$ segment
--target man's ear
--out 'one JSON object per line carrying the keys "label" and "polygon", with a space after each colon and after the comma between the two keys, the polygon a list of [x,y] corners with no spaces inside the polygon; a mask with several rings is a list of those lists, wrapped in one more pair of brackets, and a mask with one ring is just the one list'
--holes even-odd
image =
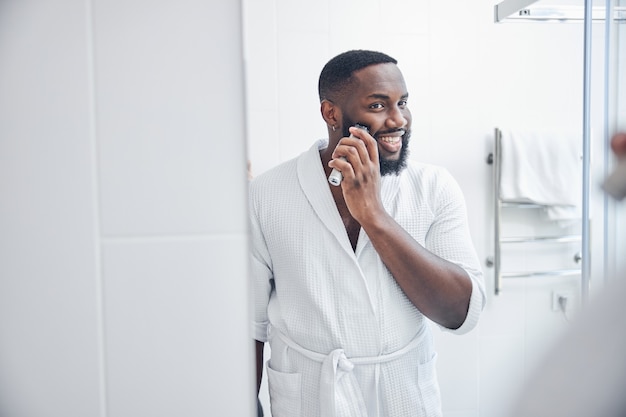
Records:
{"label": "man's ear", "polygon": [[333,127],[339,128],[340,124],[341,115],[339,107],[332,102],[324,98],[321,103],[321,108],[320,106],[322,116],[329,127]]}

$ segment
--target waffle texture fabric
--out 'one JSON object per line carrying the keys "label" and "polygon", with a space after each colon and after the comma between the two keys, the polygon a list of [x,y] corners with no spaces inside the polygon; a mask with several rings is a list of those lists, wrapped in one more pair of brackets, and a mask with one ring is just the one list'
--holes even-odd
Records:
{"label": "waffle texture fabric", "polygon": [[[335,204],[321,163],[319,151],[328,145],[324,139],[314,144],[307,152],[255,178],[250,184],[251,274],[254,302],[252,325],[253,337],[257,340],[270,343],[271,357],[266,364],[272,417],[432,417],[441,415],[440,395],[435,369],[436,353],[433,344],[430,321],[410,302],[382,262],[365,232],[361,230],[355,251],[351,245]],[[384,176],[381,180],[381,195],[385,209],[418,242],[433,253],[462,267],[472,279],[472,292],[468,314],[461,328],[449,331],[460,334],[466,333],[476,326],[486,298],[481,268],[470,238],[464,198],[456,182],[446,169],[409,160],[408,167],[399,175]]]}

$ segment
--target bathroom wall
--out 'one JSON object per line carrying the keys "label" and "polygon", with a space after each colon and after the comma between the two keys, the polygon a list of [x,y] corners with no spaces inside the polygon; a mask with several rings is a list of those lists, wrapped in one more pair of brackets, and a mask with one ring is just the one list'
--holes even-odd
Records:
{"label": "bathroom wall", "polygon": [[[320,115],[316,80],[326,60],[347,49],[377,49],[397,57],[410,93],[409,105],[413,113],[412,158],[445,166],[455,176],[465,194],[473,239],[481,261],[493,254],[493,211],[492,166],[485,162],[493,147],[494,128],[555,128],[582,129],[583,99],[583,24],[493,23],[493,0],[468,1],[395,0],[333,1],[244,0],[244,44],[248,98],[248,147],[254,175],[309,148],[317,138],[327,137],[326,127]],[[493,269],[484,267],[489,300],[479,329],[461,337],[435,332],[440,354],[438,368],[446,417],[500,417],[537,360],[580,310],[580,277],[507,279],[500,295],[494,296]],[[593,52],[594,56],[592,119],[594,135],[594,159],[602,156],[603,25],[594,24]],[[511,260],[504,268],[530,267],[576,268],[573,255],[579,248],[570,245],[563,248],[531,248]],[[505,219],[508,233],[553,233],[556,225],[544,223],[535,211],[522,219],[514,214]],[[602,210],[597,203],[602,201],[596,159],[591,187],[593,205],[593,252],[600,256],[604,249],[601,238]],[[552,310],[553,292],[565,292],[570,298],[566,313]],[[603,278],[602,261],[592,261],[594,276]],[[579,233],[579,223],[555,232]],[[261,398],[267,409],[267,394],[262,386]],[[544,259],[535,259],[528,254],[542,254]]]}
{"label": "bathroom wall", "polygon": [[61,1],[0,1],[0,309],[0,415],[7,417],[254,416],[253,348],[248,333],[246,187],[245,106],[240,3],[230,1],[65,0]]}

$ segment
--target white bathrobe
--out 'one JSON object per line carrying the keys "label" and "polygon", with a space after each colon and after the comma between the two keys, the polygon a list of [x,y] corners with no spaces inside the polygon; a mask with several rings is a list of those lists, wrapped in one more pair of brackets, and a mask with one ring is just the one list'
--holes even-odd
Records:
{"label": "white bathrobe", "polygon": [[[257,177],[250,185],[251,257],[251,276],[254,298],[253,334],[256,340],[271,343],[271,357],[266,366],[273,417],[362,417],[428,417],[441,415],[440,396],[435,370],[435,353],[429,320],[409,301],[382,262],[365,232],[361,229],[356,250],[352,248],[330,191],[319,154],[328,142],[319,140],[309,151]],[[469,311],[464,324],[453,332],[463,334],[475,326],[485,301],[484,286],[480,266],[469,235],[464,198],[458,186],[447,170],[410,161],[400,176],[390,175],[382,178],[381,189],[383,204],[388,213],[422,245],[432,252],[462,267],[472,279],[472,292]]]}

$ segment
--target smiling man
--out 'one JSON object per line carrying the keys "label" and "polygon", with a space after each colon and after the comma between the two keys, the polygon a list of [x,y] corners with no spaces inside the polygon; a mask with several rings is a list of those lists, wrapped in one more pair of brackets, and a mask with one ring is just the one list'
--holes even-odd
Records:
{"label": "smiling man", "polygon": [[[429,319],[448,331],[463,334],[475,327],[485,302],[482,272],[470,238],[464,198],[457,184],[445,169],[407,159],[411,121],[406,84],[395,59],[377,51],[353,50],[334,57],[324,66],[318,83],[322,116],[328,128],[329,140],[316,142],[308,151],[254,179],[250,185],[251,249],[251,277],[255,297],[253,326],[257,347],[258,384],[263,373],[263,344],[269,341],[272,353],[266,367],[273,417],[318,416],[420,417],[442,415],[435,365],[436,356]],[[333,169],[340,171],[344,180],[337,187],[326,180]],[[353,127],[357,123],[368,129]]]}

